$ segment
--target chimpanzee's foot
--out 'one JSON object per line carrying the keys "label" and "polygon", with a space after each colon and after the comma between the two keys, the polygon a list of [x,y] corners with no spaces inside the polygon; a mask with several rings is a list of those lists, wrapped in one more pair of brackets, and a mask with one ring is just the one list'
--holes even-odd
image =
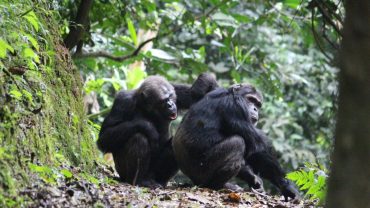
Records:
{"label": "chimpanzee's foot", "polygon": [[261,178],[257,176],[255,176],[254,179],[253,184],[249,184],[250,188],[251,188],[256,191],[261,193],[265,192],[263,185],[263,182]]}

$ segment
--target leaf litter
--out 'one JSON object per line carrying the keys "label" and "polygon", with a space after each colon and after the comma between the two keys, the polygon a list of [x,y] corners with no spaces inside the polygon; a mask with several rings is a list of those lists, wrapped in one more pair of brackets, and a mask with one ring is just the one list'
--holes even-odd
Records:
{"label": "leaf litter", "polygon": [[[33,184],[22,191],[21,194],[27,198],[27,207],[226,207],[277,208],[287,208],[293,207],[298,208],[309,207],[317,207],[316,201],[304,200],[297,202],[290,201],[285,203],[283,197],[271,195],[254,191],[233,192],[225,189],[217,191],[205,188],[187,186],[187,187],[174,181],[170,181],[169,185],[165,188],[150,189],[142,187],[133,186],[126,183],[118,182],[113,172],[106,169],[101,171],[98,184],[79,177],[74,177],[70,179],[60,181],[56,184],[52,184],[46,183],[41,180],[34,180]],[[76,172],[76,170],[71,169],[70,172]],[[108,176],[109,180],[106,180]]]}

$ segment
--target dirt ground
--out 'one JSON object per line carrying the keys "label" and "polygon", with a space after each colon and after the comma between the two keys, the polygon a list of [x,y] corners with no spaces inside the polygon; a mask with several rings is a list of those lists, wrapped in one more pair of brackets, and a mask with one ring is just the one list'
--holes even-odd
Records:
{"label": "dirt ground", "polygon": [[[80,178],[76,178],[66,181],[60,181],[57,185],[53,185],[40,181],[33,182],[33,185],[20,192],[27,199],[27,207],[247,207],[258,208],[273,207],[277,208],[296,207],[317,207],[314,201],[307,200],[302,200],[299,202],[285,202],[282,196],[272,196],[266,193],[260,193],[252,191],[245,191],[236,193],[229,190],[222,190],[216,191],[204,188],[192,187],[190,186],[186,187],[173,181],[165,188],[149,189],[118,182],[112,178],[109,182],[92,183]],[[107,175],[102,174],[102,178]]]}

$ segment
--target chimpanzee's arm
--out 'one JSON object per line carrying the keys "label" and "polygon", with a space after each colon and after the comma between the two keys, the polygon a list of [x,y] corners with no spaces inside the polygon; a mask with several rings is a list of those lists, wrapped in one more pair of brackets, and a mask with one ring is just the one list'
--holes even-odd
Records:
{"label": "chimpanzee's arm", "polygon": [[251,153],[259,149],[264,145],[262,139],[261,141],[257,131],[245,112],[246,110],[236,104],[233,97],[229,96],[225,96],[220,98],[218,104],[218,110],[221,114],[221,132],[226,135],[237,135],[241,136],[244,140],[246,147],[246,156]]}
{"label": "chimpanzee's arm", "polygon": [[[157,141],[159,137],[158,133],[156,129],[153,124],[148,121],[142,120],[132,120],[134,121],[124,122],[111,126],[103,126],[100,132],[98,141],[97,142],[99,149],[104,152],[113,152],[118,149],[122,148],[126,141],[134,135],[140,133],[147,137],[150,141],[151,140]],[[108,116],[105,120],[110,119]],[[154,142],[148,141],[152,144]]]}
{"label": "chimpanzee's arm", "polygon": [[239,178],[243,180],[248,183],[249,187],[250,187],[258,191],[263,192],[264,190],[263,186],[263,182],[261,178],[254,173],[251,167],[247,164],[243,166],[242,166],[237,176]]}
{"label": "chimpanzee's arm", "polygon": [[184,109],[188,109],[192,104],[194,102],[191,95],[191,86],[186,84],[171,84],[173,85],[177,96],[176,105],[179,110]]}
{"label": "chimpanzee's arm", "polygon": [[[255,173],[266,179],[270,181],[279,188],[283,196],[284,196],[287,201],[288,196],[293,199],[299,199],[299,193],[291,182],[287,179],[285,179],[285,173],[279,164],[277,160],[272,151],[272,147],[266,144],[265,148],[253,153],[248,157],[246,158],[246,162],[250,165]],[[259,130],[260,139],[266,141],[266,143],[268,138]]]}
{"label": "chimpanzee's arm", "polygon": [[198,101],[202,98],[209,92],[217,88],[218,84],[216,80],[212,75],[207,73],[203,73],[196,79],[192,86],[183,84],[172,84],[174,87],[176,92],[177,98],[177,105],[178,109],[187,109],[193,104]]}
{"label": "chimpanzee's arm", "polygon": [[126,141],[136,133],[142,133],[150,139],[158,139],[158,133],[156,129],[151,122],[143,119],[135,118],[135,99],[132,92],[120,91],[116,97],[111,111],[105,119],[103,123],[99,134],[99,138],[97,142],[99,149],[104,152],[111,152],[122,147]]}

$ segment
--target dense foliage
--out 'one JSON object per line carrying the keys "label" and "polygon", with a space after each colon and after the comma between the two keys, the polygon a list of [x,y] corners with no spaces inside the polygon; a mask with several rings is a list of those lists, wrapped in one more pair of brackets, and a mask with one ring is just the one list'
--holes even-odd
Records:
{"label": "dense foliage", "polygon": [[[94,2],[90,12],[90,20],[88,30],[82,39],[83,43],[72,49],[77,66],[83,73],[85,80],[85,89],[89,96],[92,107],[89,112],[96,113],[111,106],[114,95],[119,89],[133,88],[146,74],[160,74],[175,82],[191,82],[199,73],[207,71],[216,74],[218,79],[226,86],[234,82],[250,82],[256,85],[263,91],[266,100],[263,109],[264,116],[259,125],[273,138],[273,144],[287,165],[296,168],[304,162],[318,160],[322,163],[327,163],[329,148],[333,138],[334,117],[336,109],[335,102],[337,89],[336,74],[332,58],[335,50],[330,48],[328,42],[320,47],[327,47],[324,55],[318,48],[317,41],[323,43],[322,39],[315,41],[315,30],[325,31],[332,40],[338,41],[336,33],[325,25],[321,15],[310,16],[316,11],[312,4],[299,1],[277,1],[261,3],[257,1],[245,2],[223,0],[203,1],[168,1],[156,3],[151,1],[125,1],[112,0]],[[64,1],[59,8],[65,23],[67,18],[73,20],[78,9],[78,1]],[[68,35],[68,23],[63,30]],[[99,117],[95,122],[100,123],[103,117]],[[145,40],[153,40],[144,45]],[[340,12],[340,4],[336,11]],[[136,50],[142,46],[141,52]]]}
{"label": "dense foliage", "polygon": [[[74,177],[83,177],[95,184],[97,180],[87,172],[94,168],[97,150],[94,144],[96,133],[105,115],[109,111],[117,90],[135,88],[147,75],[161,74],[173,82],[190,83],[202,72],[213,72],[221,84],[227,86],[233,83],[248,82],[254,84],[264,93],[263,113],[259,125],[271,138],[280,159],[287,170],[293,170],[306,164],[306,168],[290,174],[291,179],[302,185],[302,190],[307,190],[312,197],[322,199],[325,188],[324,176],[318,174],[325,167],[307,164],[317,162],[327,167],[333,139],[334,118],[337,108],[336,53],[341,36],[340,30],[343,16],[343,5],[341,0],[311,1],[292,0],[264,1],[213,0],[209,1],[189,0],[185,1],[171,0],[162,1],[144,0],[102,0],[18,1],[0,2],[0,114],[0,205],[12,206],[23,202],[17,196],[15,178],[27,180],[26,173],[35,173],[47,183],[54,183],[62,178],[70,180],[72,172],[66,166],[72,165],[81,166],[86,172]],[[86,121],[82,103],[87,109],[90,120]],[[84,92],[80,92],[82,75]],[[73,66],[70,54],[77,67]]]}
{"label": "dense foliage", "polygon": [[319,203],[323,203],[325,199],[327,190],[327,185],[326,181],[328,176],[327,171],[323,166],[316,164],[305,163],[305,168],[292,172],[287,175],[287,178],[295,182],[299,186],[300,190],[306,191],[305,195],[310,197],[312,199],[319,199]]}

